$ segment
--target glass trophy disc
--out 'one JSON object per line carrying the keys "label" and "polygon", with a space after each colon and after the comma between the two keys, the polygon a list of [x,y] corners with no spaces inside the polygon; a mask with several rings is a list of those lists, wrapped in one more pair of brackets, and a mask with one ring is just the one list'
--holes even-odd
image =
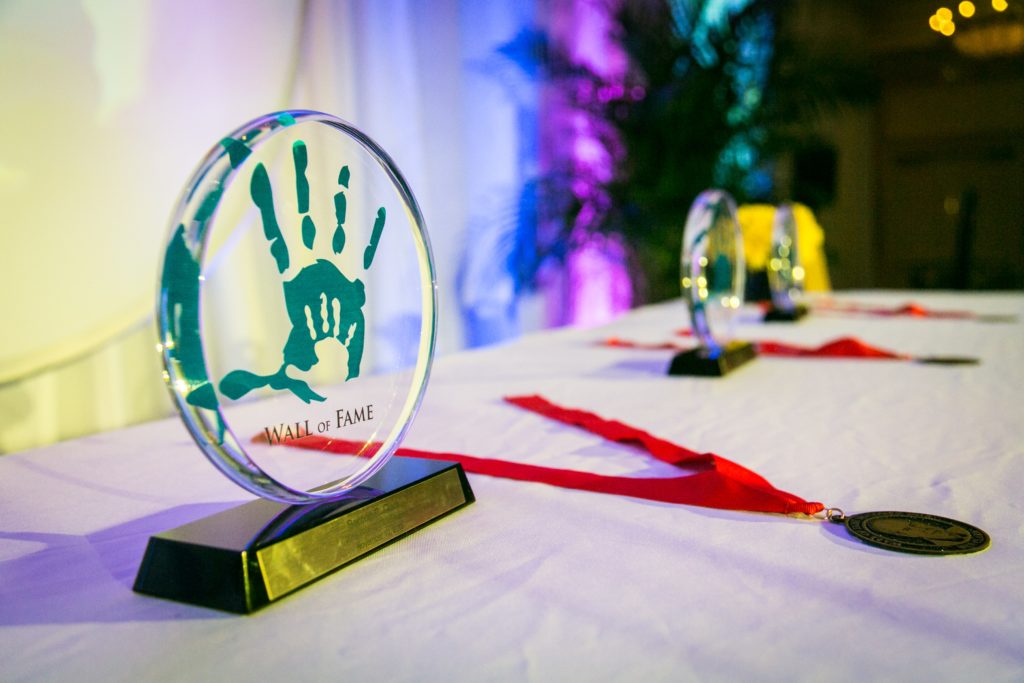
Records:
{"label": "glass trophy disc", "polygon": [[728,340],[733,316],[743,302],[745,279],[745,266],[742,237],[737,219],[735,202],[729,194],[720,190],[706,190],[699,195],[691,207],[685,224],[681,256],[681,283],[683,296],[689,306],[693,331],[703,347],[717,353]]}
{"label": "glass trophy disc", "polygon": [[[340,497],[383,467],[410,426],[423,396],[433,356],[436,321],[435,277],[428,237],[418,205],[396,165],[379,146],[354,127],[330,115],[309,111],[287,111],[257,118],[228,135],[208,153],[185,188],[172,217],[162,268],[158,307],[159,344],[171,393],[191,434],[212,463],[236,483],[259,496],[288,503],[305,503]],[[304,438],[303,445],[332,443],[332,451],[289,447]]]}
{"label": "glass trophy disc", "polygon": [[804,272],[800,264],[798,248],[797,228],[792,206],[788,204],[782,204],[775,208],[772,229],[770,250],[767,273],[773,306],[779,311],[790,312],[795,310],[803,290]]}

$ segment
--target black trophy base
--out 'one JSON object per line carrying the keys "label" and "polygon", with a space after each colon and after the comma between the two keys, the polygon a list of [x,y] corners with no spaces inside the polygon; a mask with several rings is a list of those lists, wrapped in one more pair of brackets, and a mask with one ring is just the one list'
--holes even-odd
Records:
{"label": "black trophy base", "polygon": [[345,500],[299,506],[259,499],[151,537],[133,587],[136,592],[237,613],[252,612],[344,566],[471,503],[476,500],[460,464],[397,456]]}
{"label": "black trophy base", "polygon": [[709,348],[701,347],[679,353],[673,357],[668,370],[668,375],[679,376],[721,377],[754,359],[757,355],[754,346],[747,342],[733,341],[725,345],[717,354],[713,354]]}
{"label": "black trophy base", "polygon": [[796,322],[805,317],[808,313],[808,308],[803,305],[796,305],[790,310],[780,309],[773,306],[764,314],[764,322]]}

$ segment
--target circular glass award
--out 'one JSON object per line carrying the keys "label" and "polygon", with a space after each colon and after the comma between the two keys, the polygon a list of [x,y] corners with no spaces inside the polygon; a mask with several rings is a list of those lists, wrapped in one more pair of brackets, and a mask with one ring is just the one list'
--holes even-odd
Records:
{"label": "circular glass award", "polygon": [[307,503],[341,497],[380,469],[398,446],[413,421],[426,387],[433,355],[436,324],[436,286],[431,252],[423,218],[407,183],[389,156],[365,134],[338,118],[314,111],[286,111],[257,118],[224,137],[201,161],[174,210],[162,266],[157,315],[165,381],[190,433],[211,462],[233,481],[259,496],[287,503]]}
{"label": "circular glass award", "polygon": [[803,291],[804,271],[800,264],[798,247],[797,228],[792,206],[787,203],[776,207],[772,224],[771,243],[767,272],[773,307],[782,312],[793,312],[798,304],[798,300]]}
{"label": "circular glass award", "polygon": [[742,304],[746,275],[742,236],[737,218],[735,202],[729,194],[720,190],[706,190],[699,195],[691,207],[685,224],[681,256],[681,283],[683,296],[689,306],[693,331],[703,347],[715,352],[720,351],[730,335],[722,333],[731,327],[732,317]]}

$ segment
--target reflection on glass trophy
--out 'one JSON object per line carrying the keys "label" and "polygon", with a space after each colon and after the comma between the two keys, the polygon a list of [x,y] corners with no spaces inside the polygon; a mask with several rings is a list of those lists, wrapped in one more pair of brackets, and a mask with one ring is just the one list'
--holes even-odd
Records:
{"label": "reflection on glass trophy", "polygon": [[202,160],[175,207],[162,266],[157,313],[164,378],[188,431],[207,458],[227,477],[261,499],[152,537],[135,583],[135,591],[238,612],[252,611],[474,500],[460,465],[392,457],[414,419],[427,386],[436,334],[436,283],[428,236],[419,207],[400,171],[378,145],[344,121],[315,111],[287,111],[256,118],[222,139]]}
{"label": "reflection on glass trophy", "polygon": [[676,354],[669,367],[670,375],[722,376],[754,358],[757,354],[751,344],[729,339],[734,317],[743,303],[745,280],[745,265],[742,236],[736,215],[736,204],[729,194],[720,190],[707,190],[698,196],[689,211],[684,229],[681,256],[681,284],[683,296],[689,308],[693,333],[699,344],[698,348]]}
{"label": "reflection on glass trophy", "polygon": [[807,307],[799,303],[804,287],[804,272],[799,256],[797,228],[792,206],[788,202],[775,208],[772,227],[770,252],[767,267],[767,274],[771,296],[771,305],[764,317],[765,322],[792,322],[800,319],[806,315]]}

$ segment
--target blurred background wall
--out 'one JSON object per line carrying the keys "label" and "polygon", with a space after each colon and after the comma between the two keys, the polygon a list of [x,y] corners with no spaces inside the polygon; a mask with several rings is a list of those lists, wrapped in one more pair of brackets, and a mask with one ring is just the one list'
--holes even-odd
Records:
{"label": "blurred background wall", "polygon": [[[833,283],[839,287],[1019,289],[1024,286],[1024,25],[1021,3],[1010,0],[980,0],[968,3],[921,0],[836,2],[800,1],[789,5],[781,28],[786,41],[799,46],[800,56],[838,64],[837,77],[853,80],[858,69],[870,82],[871,99],[857,105],[837,108],[816,119],[801,144],[786,152],[786,163],[807,196],[821,195],[819,219],[826,226]],[[928,24],[941,11],[950,16],[945,35]],[[850,90],[853,82],[835,84]]]}
{"label": "blurred background wall", "polygon": [[0,10],[0,454],[167,415],[172,411],[160,378],[152,321],[157,269],[172,204],[199,158],[226,132],[261,113],[286,108],[322,109],[352,121],[384,146],[406,174],[424,210],[434,247],[441,300],[439,353],[501,341],[544,326],[602,323],[632,306],[677,295],[678,242],[686,210],[700,189],[724,186],[742,202],[800,201],[813,209],[824,232],[830,278],[838,288],[1023,288],[1024,280],[1024,14],[1021,1],[856,0],[309,0],[304,2],[164,0],[5,0]]}

